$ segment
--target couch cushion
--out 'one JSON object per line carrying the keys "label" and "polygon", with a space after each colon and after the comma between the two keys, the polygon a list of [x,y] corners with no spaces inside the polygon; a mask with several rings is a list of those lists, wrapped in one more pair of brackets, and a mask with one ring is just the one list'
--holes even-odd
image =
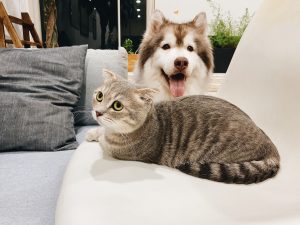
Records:
{"label": "couch cushion", "polygon": [[45,151],[73,149],[77,147],[74,128],[73,124],[74,122],[72,111],[79,99],[83,79],[85,58],[87,46],[70,47],[30,51],[22,49],[0,49],[0,115],[0,151],[30,150]]}
{"label": "couch cushion", "polygon": [[97,87],[101,86],[103,82],[102,69],[108,69],[116,73],[125,78],[127,78],[127,52],[123,47],[118,50],[98,50],[88,49],[86,58],[85,67],[85,71],[86,71],[84,80],[83,89],[80,101],[78,106],[75,111],[75,117],[76,125],[93,125],[97,124],[94,120],[91,115],[92,103],[92,95],[94,91]]}
{"label": "couch cushion", "polygon": [[70,151],[46,152],[12,152],[0,153],[0,225],[54,225],[54,217],[57,199],[62,179],[64,174],[65,168],[70,158],[74,151],[70,150]]}

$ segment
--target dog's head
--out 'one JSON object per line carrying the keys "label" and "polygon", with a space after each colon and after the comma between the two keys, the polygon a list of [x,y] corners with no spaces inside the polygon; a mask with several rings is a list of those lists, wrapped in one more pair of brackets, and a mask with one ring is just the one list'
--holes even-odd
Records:
{"label": "dog's head", "polygon": [[140,55],[138,67],[142,70],[148,62],[151,66],[152,71],[155,71],[155,76],[159,76],[163,77],[165,84],[170,90],[171,94],[175,97],[183,95],[185,88],[185,81],[196,74],[196,76],[207,76],[213,70],[213,59],[210,41],[205,33],[207,25],[206,17],[205,13],[199,13],[192,21],[181,24],[173,23],[166,19],[160,11],[155,11],[153,15],[150,23],[144,35],[143,41],[140,46]]}

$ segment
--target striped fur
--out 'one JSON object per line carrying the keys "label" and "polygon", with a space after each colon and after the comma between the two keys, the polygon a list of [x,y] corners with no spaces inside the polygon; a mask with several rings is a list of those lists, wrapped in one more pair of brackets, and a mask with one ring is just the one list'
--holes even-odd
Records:
{"label": "striped fur", "polygon": [[[103,116],[95,118],[104,128],[104,133],[99,138],[100,143],[105,150],[111,153],[113,157],[124,160],[134,160],[149,163],[155,163],[171,167],[193,176],[226,183],[248,184],[260,182],[275,176],[279,169],[280,158],[276,148],[267,135],[252,121],[250,117],[233,104],[218,98],[203,95],[184,97],[174,101],[170,101],[153,104],[151,100],[155,91],[148,88],[139,88],[116,76],[112,76],[106,80],[105,84],[94,92],[102,91],[104,97],[101,103],[94,101],[93,106],[95,111],[100,110]],[[111,109],[111,103],[116,100],[121,101],[125,108],[118,112]]]}
{"label": "striped fur", "polygon": [[176,167],[176,168],[185,173],[198,177],[220,182],[228,183],[247,184],[256,183],[261,182],[276,175],[279,169],[279,165],[276,159],[269,158],[261,161],[255,161],[235,163],[211,163],[213,162],[205,163],[186,163]]}

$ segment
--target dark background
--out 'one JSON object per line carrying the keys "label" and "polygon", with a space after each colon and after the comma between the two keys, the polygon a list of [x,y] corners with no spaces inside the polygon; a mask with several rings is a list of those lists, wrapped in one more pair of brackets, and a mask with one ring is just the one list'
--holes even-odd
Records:
{"label": "dark background", "polygon": [[[59,46],[67,46],[84,44],[88,44],[89,48],[100,49],[118,49],[118,17],[117,0],[56,0],[57,14],[57,18],[58,42]],[[140,0],[140,2],[133,0],[121,0],[121,42],[122,46],[125,38],[129,38],[133,41],[134,47],[134,51],[136,51],[140,43],[141,39],[146,27],[146,0]],[[43,0],[40,1],[42,24],[43,24],[44,13]],[[43,39],[45,42],[45,30],[43,26]]]}

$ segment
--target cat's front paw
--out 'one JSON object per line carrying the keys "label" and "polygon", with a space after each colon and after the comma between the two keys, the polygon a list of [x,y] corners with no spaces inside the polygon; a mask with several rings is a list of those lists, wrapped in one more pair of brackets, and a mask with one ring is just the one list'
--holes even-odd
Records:
{"label": "cat's front paw", "polygon": [[89,130],[86,135],[85,138],[86,141],[90,142],[94,141],[98,141],[99,137],[99,135],[98,128],[94,128],[94,129]]}

